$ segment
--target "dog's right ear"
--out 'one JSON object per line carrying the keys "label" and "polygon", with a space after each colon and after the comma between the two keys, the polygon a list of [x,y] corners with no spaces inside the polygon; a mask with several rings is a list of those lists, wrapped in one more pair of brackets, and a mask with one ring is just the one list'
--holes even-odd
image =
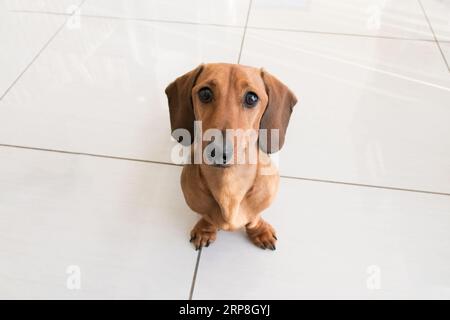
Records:
{"label": "dog's right ear", "polygon": [[[177,141],[186,146],[191,144],[194,140],[194,123],[195,119],[192,100],[192,89],[194,86],[198,77],[203,69],[203,64],[195,69],[179,77],[168,86],[165,90],[168,100],[172,135]],[[174,135],[174,129],[185,129],[189,131],[191,137],[191,141],[185,141],[178,135]]]}

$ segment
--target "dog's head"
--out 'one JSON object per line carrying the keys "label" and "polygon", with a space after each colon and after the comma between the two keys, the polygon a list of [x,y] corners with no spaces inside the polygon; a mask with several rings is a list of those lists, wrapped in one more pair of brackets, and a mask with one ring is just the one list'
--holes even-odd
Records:
{"label": "dog's head", "polygon": [[[259,135],[259,146],[264,152],[269,153],[277,152],[283,146],[286,132],[292,110],[297,101],[295,95],[279,80],[264,70],[240,65],[219,63],[221,64],[204,64],[178,78],[167,87],[165,91],[169,102],[170,119],[173,136],[184,145],[190,145],[194,140],[194,121],[201,121],[202,131],[206,132],[210,129],[216,129],[223,133],[231,129],[244,131],[253,130],[257,132],[266,132],[264,139]],[[208,148],[214,159],[220,152],[219,159],[213,162],[217,165],[226,165],[238,148],[232,146],[234,142],[227,138],[221,139],[220,143],[215,135],[203,148]],[[179,134],[174,134],[175,129],[186,129],[190,134],[190,139],[181,140]]]}

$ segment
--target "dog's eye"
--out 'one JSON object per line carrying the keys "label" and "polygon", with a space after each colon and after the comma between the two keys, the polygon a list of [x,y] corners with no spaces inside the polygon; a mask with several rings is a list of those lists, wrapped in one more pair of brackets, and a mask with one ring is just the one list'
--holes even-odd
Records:
{"label": "dog's eye", "polygon": [[247,92],[244,99],[245,105],[247,107],[254,107],[257,103],[259,99],[257,95],[253,92]]}
{"label": "dog's eye", "polygon": [[206,103],[208,103],[212,101],[213,97],[213,93],[210,88],[204,87],[206,88],[201,88],[198,93],[199,98],[201,102]]}

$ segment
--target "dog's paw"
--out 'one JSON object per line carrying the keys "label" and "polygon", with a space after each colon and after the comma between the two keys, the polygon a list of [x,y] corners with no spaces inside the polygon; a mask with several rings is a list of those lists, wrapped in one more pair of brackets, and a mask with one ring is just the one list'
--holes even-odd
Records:
{"label": "dog's paw", "polygon": [[254,244],[262,249],[266,249],[277,250],[275,245],[277,240],[275,229],[268,223],[262,220],[253,228],[247,228],[246,230],[248,235],[250,239]]}
{"label": "dog's paw", "polygon": [[217,228],[212,225],[204,220],[202,218],[194,227],[191,232],[190,237],[190,241],[194,246],[196,250],[198,250],[203,247],[207,247],[216,240],[217,232]]}

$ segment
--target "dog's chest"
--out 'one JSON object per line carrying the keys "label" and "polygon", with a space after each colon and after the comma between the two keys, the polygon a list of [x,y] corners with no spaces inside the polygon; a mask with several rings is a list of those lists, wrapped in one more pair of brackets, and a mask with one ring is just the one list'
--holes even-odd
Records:
{"label": "dog's chest", "polygon": [[221,228],[227,230],[231,230],[244,226],[248,221],[248,216],[246,212],[246,206],[244,204],[249,190],[253,187],[256,171],[243,168],[230,168],[230,170],[224,170],[223,174],[214,177],[208,181],[208,186],[220,209],[223,222]]}

